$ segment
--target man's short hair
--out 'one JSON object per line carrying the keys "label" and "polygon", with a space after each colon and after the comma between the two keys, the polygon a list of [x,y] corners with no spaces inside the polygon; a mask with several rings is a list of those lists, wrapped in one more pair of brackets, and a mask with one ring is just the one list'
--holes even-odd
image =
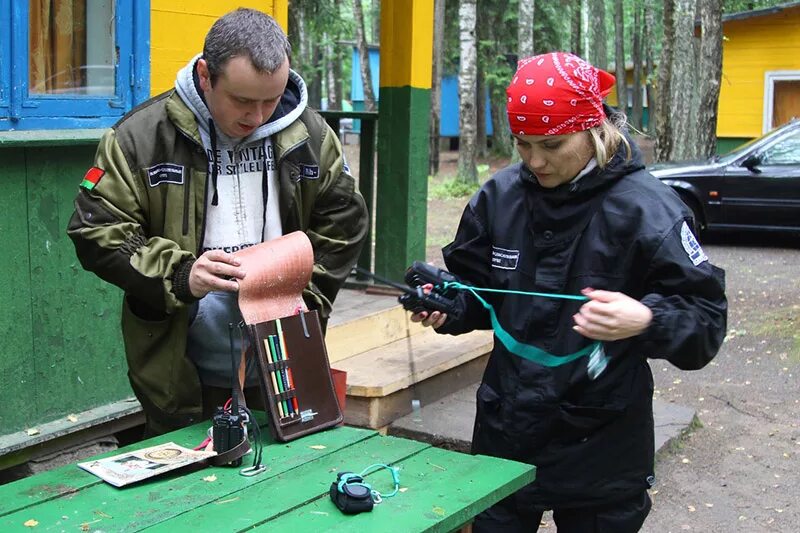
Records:
{"label": "man's short hair", "polygon": [[249,58],[254,68],[259,72],[271,73],[278,69],[291,54],[291,46],[284,31],[272,17],[258,10],[246,8],[240,8],[219,18],[212,26],[205,38],[203,57],[207,64],[212,85],[223,71],[226,64],[232,58],[242,56]]}

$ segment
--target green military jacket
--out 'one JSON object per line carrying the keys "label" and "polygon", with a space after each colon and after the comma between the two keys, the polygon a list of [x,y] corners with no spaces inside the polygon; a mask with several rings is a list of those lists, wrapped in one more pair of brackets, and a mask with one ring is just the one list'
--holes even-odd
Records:
{"label": "green military jacket", "polygon": [[[126,116],[102,137],[96,154],[94,166],[81,186],[67,230],[83,267],[123,289],[122,328],[131,384],[151,423],[165,431],[198,421],[201,410],[201,390],[197,371],[186,354],[190,304],[195,301],[188,288],[189,272],[203,242],[206,197],[209,193],[208,161],[193,114],[173,90],[147,101]],[[308,235],[314,250],[313,278],[302,294],[309,308],[318,310],[324,321],[329,315],[335,296],[356,260],[367,235],[367,208],[345,163],[340,142],[318,113],[307,108],[296,122],[272,136],[280,191],[279,209],[284,233],[300,230]],[[148,173],[166,168],[169,175],[153,184]],[[310,165],[319,166],[319,173],[311,180],[301,170]]]}

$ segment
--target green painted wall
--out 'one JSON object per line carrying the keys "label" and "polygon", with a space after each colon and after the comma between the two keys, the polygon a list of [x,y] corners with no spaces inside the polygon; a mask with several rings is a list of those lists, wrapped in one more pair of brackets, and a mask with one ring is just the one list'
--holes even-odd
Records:
{"label": "green painted wall", "polygon": [[717,154],[723,155],[729,152],[747,142],[751,140],[751,138],[739,138],[728,137],[724,138],[717,138]]}
{"label": "green painted wall", "polygon": [[75,255],[73,246],[65,232],[78,184],[92,161],[96,145],[95,141],[76,145],[0,144],[0,164],[3,193],[0,197],[0,240],[3,244],[3,253],[0,257],[0,270],[5,278],[0,287],[0,436],[133,396],[126,378],[126,366],[119,325],[120,291],[83,270]]}
{"label": "green painted wall", "polygon": [[378,168],[375,245],[375,270],[379,275],[401,281],[406,268],[415,260],[425,260],[425,246],[427,203],[427,185],[429,149],[430,90],[406,87],[380,87],[380,94],[378,153]]}

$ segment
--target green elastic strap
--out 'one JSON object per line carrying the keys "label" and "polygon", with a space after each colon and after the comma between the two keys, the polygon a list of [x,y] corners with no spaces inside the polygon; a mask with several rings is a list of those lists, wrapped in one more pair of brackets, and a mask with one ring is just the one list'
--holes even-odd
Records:
{"label": "green elastic strap", "polygon": [[382,499],[394,496],[398,493],[400,487],[399,470],[397,467],[391,467],[385,464],[377,463],[367,467],[359,474],[362,478],[372,471],[376,471],[380,469],[386,469],[390,472],[392,479],[394,488],[392,492],[388,494],[383,494],[374,489],[370,490],[374,503],[380,503]]}
{"label": "green elastic strap", "polygon": [[536,296],[584,301],[588,300],[586,296],[516,291],[508,290],[479,288],[456,282],[446,282],[441,285],[444,290],[451,288],[461,290],[466,290],[473,294],[478,301],[488,310],[495,335],[508,351],[522,358],[547,367],[555,367],[563,365],[585,356],[595,356],[602,348],[601,342],[597,341],[574,353],[561,356],[551,354],[535,346],[522,343],[512,337],[500,324],[493,306],[479,295],[478,291]]}

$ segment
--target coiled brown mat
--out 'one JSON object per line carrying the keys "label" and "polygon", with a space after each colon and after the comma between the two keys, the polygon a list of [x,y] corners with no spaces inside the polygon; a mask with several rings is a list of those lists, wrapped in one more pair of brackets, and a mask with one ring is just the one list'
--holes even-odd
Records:
{"label": "coiled brown mat", "polygon": [[272,240],[249,247],[235,254],[241,260],[241,267],[246,273],[245,278],[239,281],[239,305],[245,324],[255,324],[293,315],[307,310],[302,298],[302,293],[310,281],[313,269],[313,252],[311,244],[306,234],[299,230]]}

